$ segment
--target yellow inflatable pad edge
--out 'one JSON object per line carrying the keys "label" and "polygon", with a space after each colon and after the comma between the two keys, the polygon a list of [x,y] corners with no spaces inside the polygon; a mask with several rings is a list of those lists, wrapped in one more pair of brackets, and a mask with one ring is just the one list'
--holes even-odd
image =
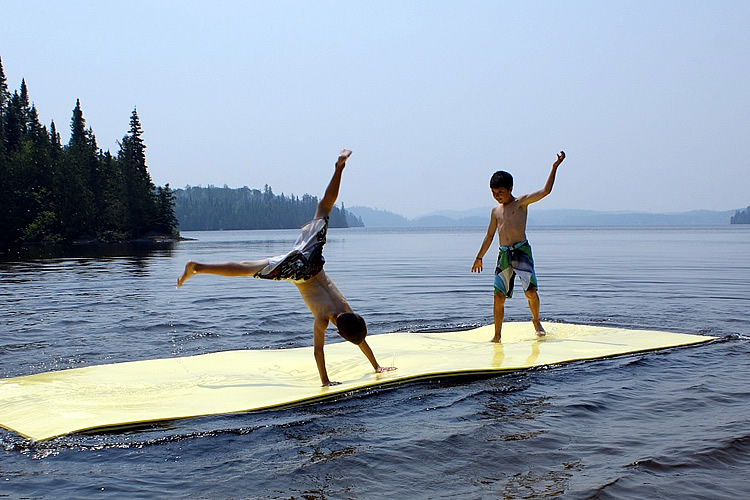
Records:
{"label": "yellow inflatable pad edge", "polygon": [[71,433],[202,416],[276,408],[329,398],[356,390],[417,380],[459,375],[511,372],[535,367],[689,345],[709,341],[716,337],[659,331],[553,323],[545,324],[548,336],[537,338],[531,323],[505,323],[502,344],[488,342],[493,334],[493,325],[465,331],[440,333],[392,333],[369,336],[368,341],[382,366],[396,366],[398,370],[376,374],[357,346],[345,342],[326,345],[326,359],[329,376],[342,384],[330,387],[321,387],[311,347],[274,350],[236,350],[199,355],[91,366],[4,379],[0,379],[0,426],[32,440],[45,440]]}

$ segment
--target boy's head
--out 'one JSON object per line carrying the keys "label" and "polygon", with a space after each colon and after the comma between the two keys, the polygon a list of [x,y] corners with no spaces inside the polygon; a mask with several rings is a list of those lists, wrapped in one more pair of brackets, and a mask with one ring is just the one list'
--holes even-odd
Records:
{"label": "boy's head", "polygon": [[490,182],[490,189],[505,188],[512,191],[513,185],[513,178],[511,174],[505,171],[496,171],[492,176]]}
{"label": "boy's head", "polygon": [[367,329],[365,321],[360,315],[353,313],[343,313],[337,316],[336,323],[339,335],[344,338],[344,339],[357,345],[361,344],[367,334]]}
{"label": "boy's head", "polygon": [[493,198],[497,201],[502,204],[512,201],[513,178],[511,174],[505,171],[497,171],[492,176],[490,182],[490,187],[493,194]]}

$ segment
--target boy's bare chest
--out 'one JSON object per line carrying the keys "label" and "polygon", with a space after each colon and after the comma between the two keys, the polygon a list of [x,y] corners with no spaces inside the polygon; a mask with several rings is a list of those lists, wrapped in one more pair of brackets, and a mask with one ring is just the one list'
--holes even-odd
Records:
{"label": "boy's bare chest", "polygon": [[508,245],[525,239],[525,234],[527,215],[526,207],[516,203],[512,203],[498,206],[495,211],[495,215],[497,223],[497,229],[501,245]]}
{"label": "boy's bare chest", "polygon": [[525,226],[527,212],[526,207],[516,202],[498,206],[495,211],[495,215],[499,226],[504,225],[510,227],[514,227],[518,225]]}

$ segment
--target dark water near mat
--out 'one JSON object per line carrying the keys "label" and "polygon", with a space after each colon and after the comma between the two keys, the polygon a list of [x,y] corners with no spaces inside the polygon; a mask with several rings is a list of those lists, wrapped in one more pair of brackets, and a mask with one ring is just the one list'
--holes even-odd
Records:
{"label": "dark water near mat", "polygon": [[[720,340],[700,346],[559,366],[494,377],[416,383],[292,409],[184,420],[117,433],[69,436],[34,444],[8,432],[0,432],[0,498],[544,498],[746,498],[750,487],[750,227],[621,229],[535,228],[528,231],[537,263],[544,320],[668,330],[719,336]],[[311,345],[311,318],[293,285],[249,279],[198,276],[178,291],[173,285],[187,258],[210,261],[239,260],[283,253],[297,236],[295,231],[186,233],[197,240],[157,249],[127,247],[66,255],[28,255],[0,265],[0,376],[7,377],[102,363],[186,355],[240,348],[285,348]],[[326,248],[327,272],[368,322],[371,334],[408,330],[453,330],[491,323],[491,272],[477,276],[468,271],[485,229],[387,231],[332,228]],[[530,319],[522,294],[506,302],[506,320]],[[331,329],[328,342],[339,341]]]}

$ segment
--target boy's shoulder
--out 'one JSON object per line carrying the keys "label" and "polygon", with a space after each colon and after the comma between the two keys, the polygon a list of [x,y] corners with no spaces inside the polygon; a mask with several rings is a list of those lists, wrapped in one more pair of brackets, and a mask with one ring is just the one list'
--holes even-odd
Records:
{"label": "boy's shoulder", "polygon": [[535,200],[534,199],[533,197],[534,193],[527,193],[518,196],[515,201],[521,206],[526,207]]}

